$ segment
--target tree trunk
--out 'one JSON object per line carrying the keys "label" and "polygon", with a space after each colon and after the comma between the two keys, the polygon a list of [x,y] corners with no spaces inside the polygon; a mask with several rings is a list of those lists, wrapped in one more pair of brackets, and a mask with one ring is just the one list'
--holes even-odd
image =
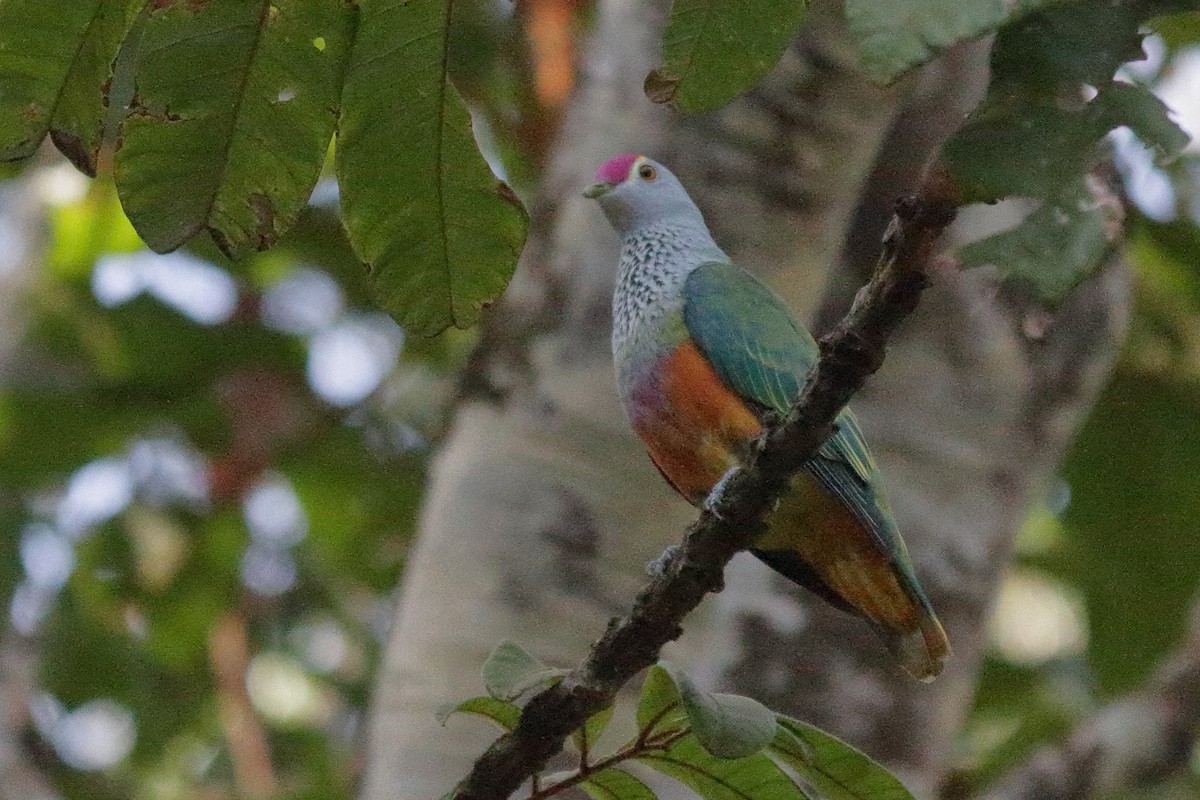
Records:
{"label": "tree trunk", "polygon": [[[957,49],[901,88],[877,88],[861,78],[837,8],[817,2],[798,39],[761,87],[717,113],[683,121],[644,100],[640,85],[655,60],[665,5],[647,0],[602,0],[582,76],[541,191],[532,204],[533,227],[521,269],[504,303],[492,312],[450,434],[435,463],[374,703],[365,800],[437,797],[461,778],[495,732],[473,720],[436,724],[434,708],[481,692],[479,668],[489,649],[511,638],[550,663],[575,664],[642,583],[644,564],[678,538],[694,514],[658,477],[629,428],[617,401],[609,354],[609,310],[618,243],[597,209],[578,197],[598,162],[629,149],[660,156],[682,177],[731,256],[770,280],[805,316],[814,313],[830,265],[842,263],[816,318],[832,320],[878,252],[882,218],[897,195],[914,185],[915,170],[979,95],[984,60],[979,46]],[[1001,291],[985,275],[941,273],[878,376],[854,403],[879,460],[919,574],[947,625],[955,655],[944,678],[927,687],[903,678],[866,626],[793,590],[750,557],[734,559],[727,590],[692,616],[669,656],[710,684],[721,684],[828,728],[900,770],[918,796],[929,794],[946,766],[951,740],[967,710],[983,644],[983,624],[1018,523],[1045,485],[1107,373],[1127,315],[1126,276],[1115,265],[1079,288],[1054,317]]]}

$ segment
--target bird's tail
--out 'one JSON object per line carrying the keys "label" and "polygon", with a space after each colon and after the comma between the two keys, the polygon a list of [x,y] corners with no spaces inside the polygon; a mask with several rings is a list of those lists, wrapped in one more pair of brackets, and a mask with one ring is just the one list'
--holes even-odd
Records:
{"label": "bird's tail", "polygon": [[875,623],[874,627],[889,650],[908,674],[922,682],[930,682],[940,674],[951,651],[946,634],[937,616],[926,603],[918,609],[918,625],[905,631]]}

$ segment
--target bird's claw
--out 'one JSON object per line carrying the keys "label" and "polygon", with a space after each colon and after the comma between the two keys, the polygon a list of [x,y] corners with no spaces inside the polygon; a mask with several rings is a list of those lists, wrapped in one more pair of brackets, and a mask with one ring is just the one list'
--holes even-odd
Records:
{"label": "bird's claw", "polygon": [[712,514],[720,519],[724,517],[719,511],[719,505],[726,488],[736,473],[740,472],[741,467],[736,465],[725,472],[724,474],[713,487],[701,505],[702,510]]}
{"label": "bird's claw", "polygon": [[680,551],[680,545],[676,544],[671,544],[658,557],[647,563],[646,568],[646,573],[655,578],[660,578],[665,577],[671,565],[679,555]]}

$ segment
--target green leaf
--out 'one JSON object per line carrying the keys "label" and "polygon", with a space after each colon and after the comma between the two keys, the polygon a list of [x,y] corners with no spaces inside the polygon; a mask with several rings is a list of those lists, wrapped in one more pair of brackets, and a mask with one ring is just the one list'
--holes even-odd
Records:
{"label": "green leaf", "polygon": [[614,713],[614,706],[610,705],[590,717],[583,727],[572,732],[572,739],[577,749],[582,752],[585,748],[589,751],[594,751],[596,743],[606,728]]}
{"label": "green leaf", "polygon": [[1044,299],[1057,300],[1097,265],[1119,232],[1109,210],[1100,207],[1085,186],[1085,175],[1100,155],[1099,143],[1114,127],[1129,126],[1164,162],[1180,153],[1188,138],[1167,116],[1167,107],[1144,88],[1111,80],[1118,65],[1141,55],[1142,24],[1146,19],[1186,4],[1183,0],[1129,0],[1113,3],[1102,0],[1057,3],[1005,26],[999,34],[991,57],[992,76],[987,98],[943,148],[943,157],[964,202],[991,202],[1006,196],[1027,196],[1043,201],[1020,225],[964,248],[960,256],[968,265],[995,264],[1003,274],[1027,279]]}
{"label": "green leaf", "polygon": [[481,716],[493,721],[506,731],[511,731],[516,727],[521,711],[518,707],[508,702],[488,696],[477,696],[457,704],[451,702],[439,707],[435,713],[439,723],[445,725],[449,717],[456,713],[467,713]]}
{"label": "green leaf", "polygon": [[96,174],[98,153],[102,143],[109,102],[108,92],[113,76],[114,63],[121,46],[143,5],[143,0],[101,0],[99,7],[77,52],[62,87],[52,120],[49,133],[56,146],[79,169],[92,177]]}
{"label": "green leaf", "polygon": [[287,230],[305,204],[322,167],[337,118],[337,106],[352,19],[350,9],[340,2],[213,0],[205,3],[165,0],[152,5],[136,64],[134,97],[123,123],[115,173],[122,204],[141,237],[157,252],[173,250],[206,227],[225,254],[235,258],[270,246]]}
{"label": "green leaf", "polygon": [[493,175],[476,148],[468,110],[446,75],[449,2],[361,0],[358,26],[343,93],[336,157],[344,223],[355,252],[369,265],[378,302],[406,327],[430,335],[453,325],[466,328],[477,319],[481,307],[500,295],[512,274],[525,237],[526,214],[510,189]]}
{"label": "green leaf", "polygon": [[947,143],[943,152],[964,200],[990,202],[1005,196],[1020,195],[1043,197],[1059,192],[1064,184],[1077,183],[1098,155],[1096,144],[1113,128],[1127,124],[1155,151],[1161,162],[1176,156],[1187,145],[1188,137],[1167,116],[1167,107],[1147,90],[1127,84],[1114,83],[1105,87],[1091,102],[1077,109],[1064,108],[1053,98],[1008,91],[993,96],[971,115],[966,123]]}
{"label": "green leaf", "polygon": [[1001,29],[991,53],[992,84],[1017,83],[1026,87],[1040,87],[1048,94],[1053,94],[1062,83],[1086,84],[1098,86],[1108,83],[1121,63],[1144,58],[1141,29],[1150,18],[1176,11],[1195,10],[1194,0],[1075,0],[1050,4],[1035,13],[1018,17]]}
{"label": "green leaf", "polygon": [[655,800],[656,796],[642,781],[629,773],[614,767],[595,772],[579,785],[588,795],[596,800]]}
{"label": "green leaf", "polygon": [[738,758],[761,751],[773,738],[775,733],[774,716],[770,710],[751,698],[739,695],[701,692],[693,697],[685,692],[685,706],[688,710],[694,733],[708,752],[720,758]]}
{"label": "green leaf", "polygon": [[664,666],[676,684],[693,733],[708,752],[719,758],[739,758],[759,752],[771,742],[776,733],[775,713],[751,698],[737,695],[708,693],[697,688],[685,673],[664,662]]}
{"label": "green leaf", "polygon": [[663,734],[682,729],[688,723],[679,692],[673,679],[666,669],[660,665],[655,665],[648,671],[641,690],[636,716],[639,732],[644,736]]}
{"label": "green leaf", "polygon": [[[1105,391],[1075,441],[1062,471],[1072,496],[1063,517],[1066,540],[1049,555],[1052,570],[1083,594],[1087,607],[1089,677],[1096,692],[1105,699],[1117,698],[1144,685],[1161,659],[1175,651],[1186,638],[1195,594],[1195,577],[1200,571],[1200,537],[1179,535],[1200,527],[1200,492],[1194,491],[1200,463],[1200,388],[1185,367],[1145,368],[1145,363],[1171,364],[1172,354],[1167,335],[1147,340],[1148,325],[1163,330],[1174,324],[1150,314],[1178,313],[1181,336],[1193,337],[1197,290],[1197,243],[1193,240],[1173,256],[1149,242],[1139,241],[1139,319],[1135,320],[1132,341],[1156,361],[1130,360]],[[1196,229],[1175,223],[1176,233]]]}
{"label": "green leaf", "polygon": [[872,79],[882,82],[890,82],[908,69],[929,60],[940,50],[993,29],[1006,19],[1006,10],[1004,0],[956,0],[950,3],[943,0],[846,0],[845,11],[849,27],[860,48],[863,67]]}
{"label": "green leaf", "polygon": [[1107,131],[1123,125],[1129,127],[1147,147],[1151,148],[1158,163],[1170,162],[1189,144],[1189,137],[1168,115],[1170,110],[1157,96],[1143,88],[1124,83],[1114,82],[1103,89],[1091,104],[1097,116],[1098,128]]}
{"label": "green leaf", "polygon": [[[655,800],[656,796],[642,781],[624,770],[613,768],[607,768],[594,773],[576,785],[597,800]],[[570,770],[543,776],[541,782],[544,791],[578,775],[578,771]]]}
{"label": "green leaf", "polygon": [[1200,14],[1183,12],[1170,15],[1166,15],[1150,20],[1148,24],[1151,29],[1161,37],[1168,51],[1177,51],[1200,43]]}
{"label": "green leaf", "polygon": [[1058,196],[1045,201],[1016,226],[963,247],[958,253],[964,266],[994,265],[1004,277],[1024,279],[1042,296],[1048,302],[1060,299],[1101,261],[1119,230],[1120,220],[1113,217],[1120,210],[1099,206],[1084,186],[1077,185]]}
{"label": "green leaf", "polygon": [[504,701],[514,700],[526,691],[562,677],[568,670],[549,667],[514,643],[505,640],[490,653],[483,666],[483,682],[489,694],[494,698]]}
{"label": "green leaf", "polygon": [[688,735],[676,741],[665,751],[658,751],[639,756],[636,760],[688,786],[706,800],[803,800],[808,797],[782,770],[776,763],[762,753],[735,759],[720,759],[708,753],[694,736]]}
{"label": "green leaf", "polygon": [[749,89],[776,63],[805,16],[808,0],[771,0],[750,4],[734,0],[674,0],[663,39],[663,64],[647,76],[644,89],[648,97],[656,103],[670,103],[682,111],[694,112],[708,110],[721,106]]}
{"label": "green leaf", "polygon": [[769,749],[770,753],[795,770],[820,793],[824,800],[915,800],[910,792],[891,774],[871,758],[837,738],[801,721],[780,715],[777,719],[779,732]]}
{"label": "green leaf", "polygon": [[106,84],[111,74],[111,66],[132,17],[141,4],[138,0],[79,0],[55,5],[51,13],[45,3],[34,0],[6,0],[0,4],[0,160],[14,160],[32,155],[49,130],[59,147],[81,170],[94,175],[104,113]]}
{"label": "green leaf", "polygon": [[990,98],[970,116],[964,126],[944,145],[944,157],[955,179],[960,195],[965,202],[991,202],[1009,195],[1043,196],[1056,190],[1064,181],[1075,182],[1093,157],[1093,134],[1080,113],[1063,109],[1052,99],[1029,99],[1019,93]]}
{"label": "green leaf", "polygon": [[[1100,0],[1055,5],[1002,28],[992,54],[992,82],[985,100],[944,147],[944,156],[964,201],[990,202],[1007,195],[1050,196],[1066,185],[1077,183],[1097,155],[1096,143],[1115,127],[1127,124],[1166,160],[1186,146],[1187,137],[1167,116],[1167,108],[1143,88],[1111,81],[1117,66],[1142,54],[1139,24],[1149,17],[1185,0],[1110,3]],[[1092,102],[1083,102],[1085,86],[1099,87]]]}

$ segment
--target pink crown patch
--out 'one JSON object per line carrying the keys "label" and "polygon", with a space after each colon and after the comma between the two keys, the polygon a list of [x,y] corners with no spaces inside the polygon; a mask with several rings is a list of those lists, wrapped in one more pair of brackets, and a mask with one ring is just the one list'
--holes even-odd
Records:
{"label": "pink crown patch", "polygon": [[641,156],[637,154],[623,154],[609,160],[599,167],[595,176],[597,181],[613,184],[622,183],[628,175],[631,165]]}

